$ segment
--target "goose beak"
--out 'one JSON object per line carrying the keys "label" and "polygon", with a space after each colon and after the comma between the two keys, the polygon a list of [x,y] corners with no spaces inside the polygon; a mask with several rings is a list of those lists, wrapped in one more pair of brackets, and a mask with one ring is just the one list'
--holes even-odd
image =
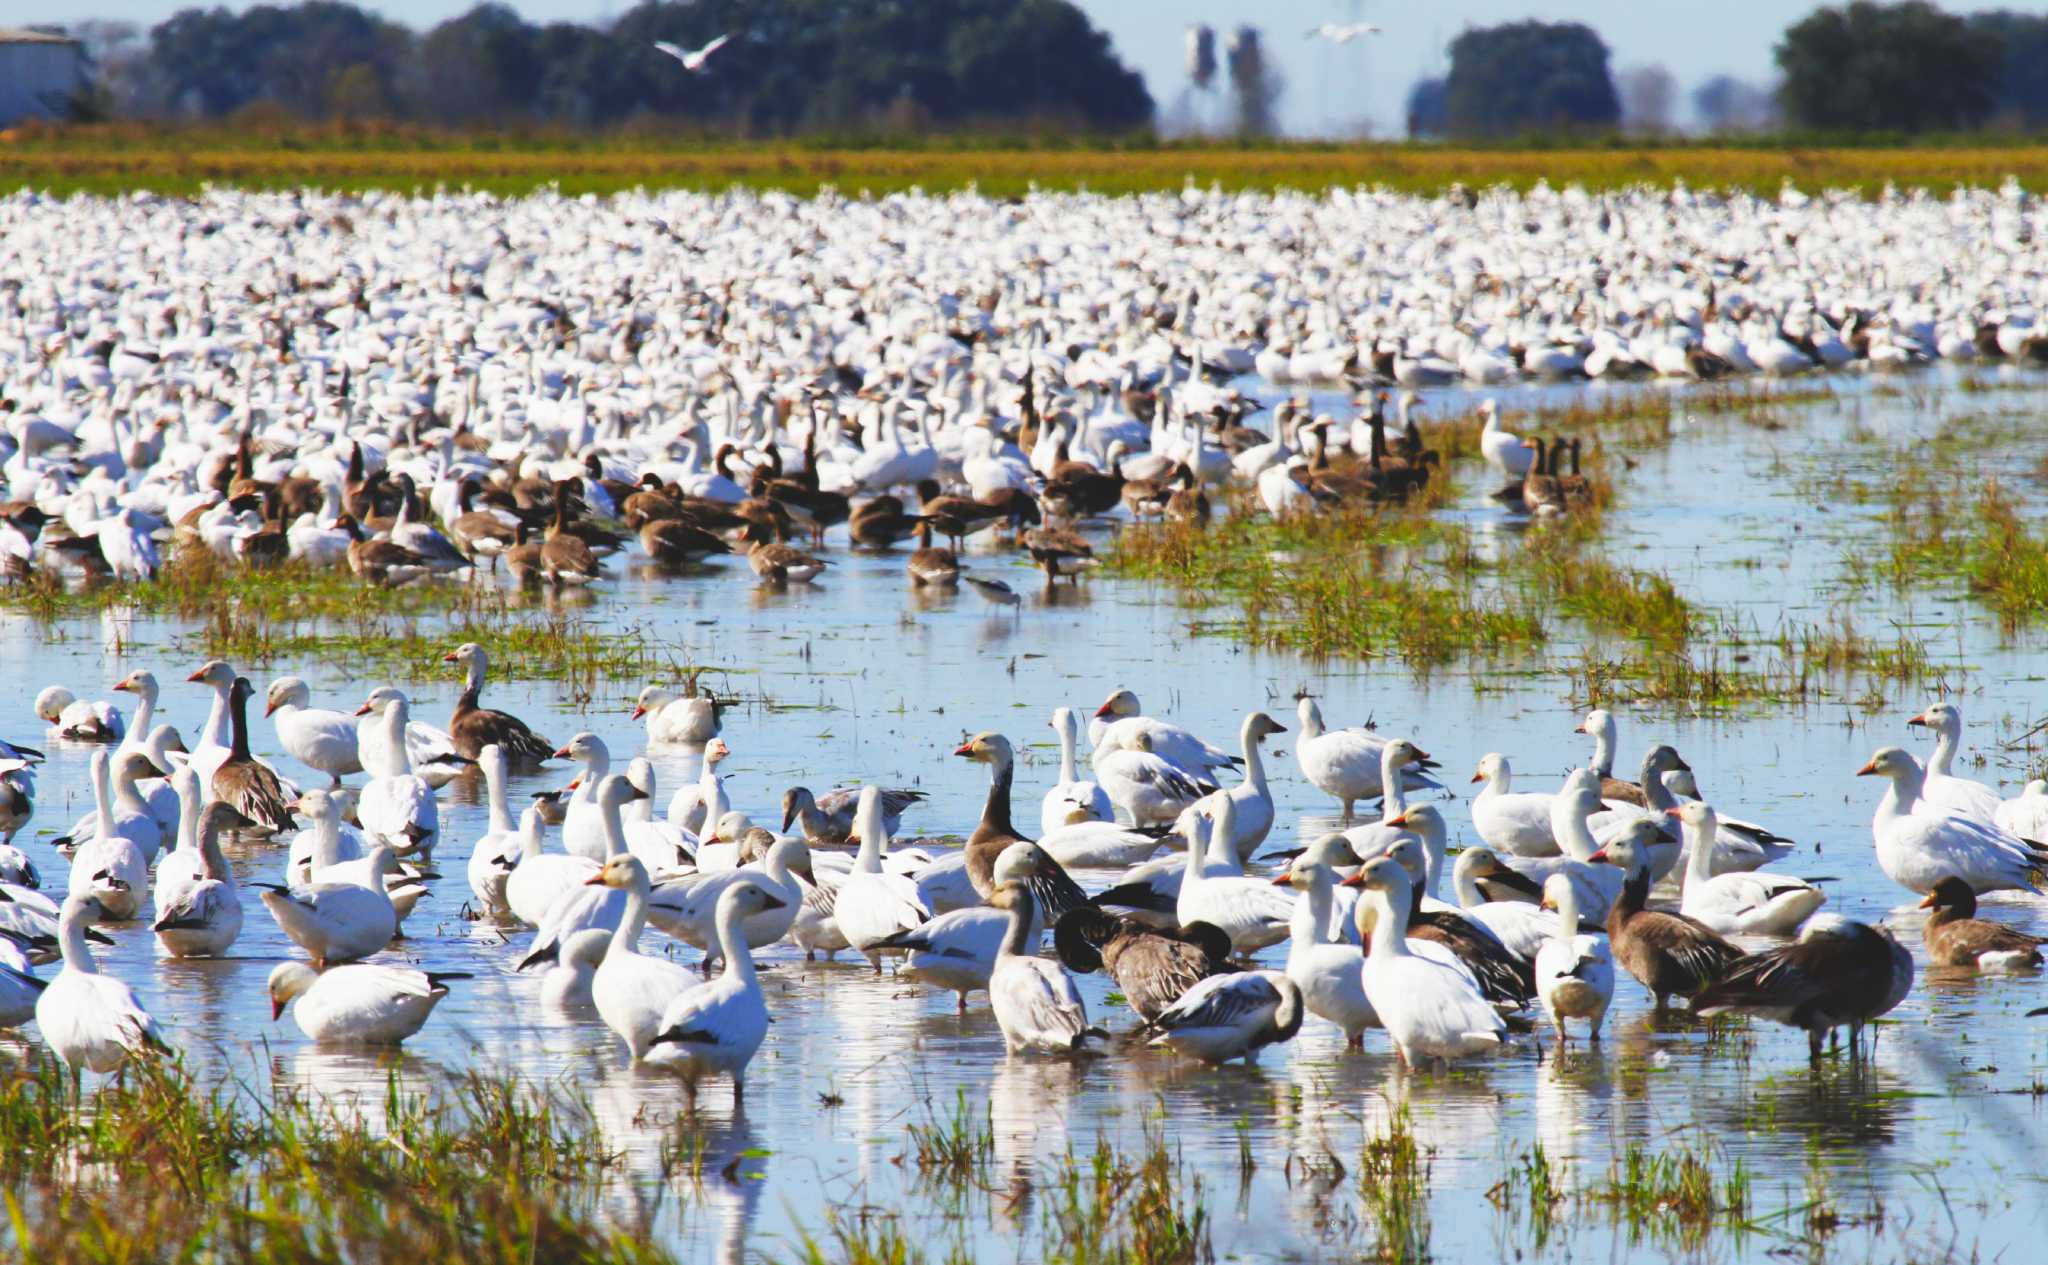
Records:
{"label": "goose beak", "polygon": [[1106,701],[1092,714],[1096,718],[1106,718],[1111,714],[1112,708],[1110,702]]}
{"label": "goose beak", "polygon": [[287,1003],[281,999],[274,997],[271,1000],[271,1011],[273,1023],[280,1018]]}
{"label": "goose beak", "polygon": [[772,895],[763,895],[763,912],[781,909],[786,906],[786,902],[779,898]]}
{"label": "goose beak", "polygon": [[189,683],[199,683],[204,681],[205,674],[203,669],[192,672],[185,680]]}
{"label": "goose beak", "polygon": [[1427,761],[1433,758],[1427,752],[1418,748],[1413,751],[1411,762],[1416,762]]}
{"label": "goose beak", "polygon": [[1856,776],[1874,775],[1879,773],[1874,759],[1865,763],[1862,767],[1857,770]]}
{"label": "goose beak", "polygon": [[1272,879],[1271,884],[1276,887],[1284,887],[1291,886],[1292,882],[1292,876],[1291,872],[1283,872]]}
{"label": "goose beak", "polygon": [[1916,908],[1925,909],[1935,908],[1936,903],[1936,897],[1933,892],[1929,892],[1916,906]]}
{"label": "goose beak", "polygon": [[264,714],[267,719],[273,714],[278,703],[274,702],[268,702]]}
{"label": "goose beak", "polygon": [[1408,824],[1409,818],[1408,813],[1404,812],[1387,819],[1383,824],[1390,826],[1402,826]]}
{"label": "goose beak", "polygon": [[1472,783],[1481,783],[1484,779],[1484,775],[1476,771],[1469,780]]}
{"label": "goose beak", "polygon": [[571,792],[575,791],[580,787],[581,777],[573,778],[567,785],[565,790]]}
{"label": "goose beak", "polygon": [[1555,903],[1551,898],[1546,895],[1539,902],[1539,909],[1555,912],[1556,908]]}
{"label": "goose beak", "polygon": [[584,880],[582,884],[588,886],[603,885],[603,870]]}
{"label": "goose beak", "polygon": [[568,747],[565,746],[554,751],[549,758],[553,759],[570,759],[574,758]]}
{"label": "goose beak", "polygon": [[1665,810],[1665,815],[1675,818],[1680,817],[1683,805],[1674,805]]}
{"label": "goose beak", "polygon": [[1338,886],[1353,888],[1361,888],[1365,887],[1364,870],[1362,869],[1342,881]]}
{"label": "goose beak", "polygon": [[973,754],[973,745],[971,741],[962,744],[954,750],[953,755],[961,757],[971,757]]}
{"label": "goose beak", "polygon": [[373,709],[371,704],[366,702],[356,710],[355,715],[360,716],[369,714]]}
{"label": "goose beak", "polygon": [[448,652],[442,656],[442,662],[447,663],[459,662],[458,655],[454,652]]}
{"label": "goose beak", "polygon": [[1582,722],[1573,728],[1572,732],[1582,734],[1587,732],[1584,722]]}
{"label": "goose beak", "polygon": [[1596,851],[1587,858],[1588,862],[1595,863],[1607,863],[1611,861],[1605,848]]}
{"label": "goose beak", "polygon": [[115,691],[126,692],[130,692],[130,687],[125,680],[117,683],[112,687]]}
{"label": "goose beak", "polygon": [[647,709],[644,705],[636,705],[630,715],[629,719],[637,720],[645,714]]}
{"label": "goose beak", "polygon": [[1910,727],[1915,726],[1926,726],[1930,724],[1925,712],[1913,716],[1906,721],[1906,725]]}

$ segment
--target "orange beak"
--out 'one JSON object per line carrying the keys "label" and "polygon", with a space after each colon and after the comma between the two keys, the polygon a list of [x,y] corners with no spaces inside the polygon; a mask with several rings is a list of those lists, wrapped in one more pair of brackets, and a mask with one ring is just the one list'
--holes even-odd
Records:
{"label": "orange beak", "polygon": [[1282,873],[1270,881],[1272,885],[1278,887],[1285,887],[1291,885],[1291,873]]}
{"label": "orange beak", "polygon": [[130,691],[130,687],[125,680],[115,684],[112,688],[116,691],[126,692]]}
{"label": "orange beak", "polygon": [[367,702],[358,708],[354,714],[358,716],[368,715],[373,709],[372,705]]}
{"label": "orange beak", "polygon": [[1590,862],[1595,863],[1608,862],[1609,858],[1606,850],[1603,848],[1596,851],[1586,859]]}
{"label": "orange beak", "polygon": [[968,742],[960,745],[952,754],[956,756],[966,757],[972,755],[972,743]]}
{"label": "orange beak", "polygon": [[1478,783],[1484,781],[1484,777],[1481,773],[1475,772],[1469,780],[1472,783]]}
{"label": "orange beak", "polygon": [[458,662],[458,657],[453,651],[442,655],[442,662],[447,663]]}
{"label": "orange beak", "polygon": [[1907,726],[1926,726],[1930,724],[1925,711],[1913,716],[1906,721]]}
{"label": "orange beak", "polygon": [[272,715],[278,703],[267,703],[264,715],[266,718]]}
{"label": "orange beak", "polygon": [[1343,887],[1364,888],[1363,868],[1360,871],[1342,881],[1339,886]]}
{"label": "orange beak", "polygon": [[1403,812],[1391,818],[1388,818],[1383,824],[1390,826],[1400,826],[1408,823],[1409,817],[1407,813]]}
{"label": "orange beak", "polygon": [[629,719],[637,720],[645,714],[647,709],[644,705],[636,705],[630,715]]}
{"label": "orange beak", "polygon": [[583,881],[582,885],[602,885],[603,881],[603,877],[602,870]]}
{"label": "orange beak", "polygon": [[202,682],[204,678],[204,670],[202,669],[193,672],[186,678],[187,682],[194,683]]}
{"label": "orange beak", "polygon": [[1104,718],[1108,716],[1112,713],[1111,702],[1105,701],[1093,714],[1095,718]]}
{"label": "orange beak", "polygon": [[286,1002],[279,999],[273,998],[271,1002],[272,1021],[274,1022],[278,1020],[286,1006]]}
{"label": "orange beak", "polygon": [[1862,767],[1857,770],[1856,776],[1876,775],[1878,771],[1874,759],[1865,763]]}
{"label": "orange beak", "polygon": [[1936,901],[1934,893],[1930,892],[1917,904],[1916,908],[1926,909],[1935,907]]}
{"label": "orange beak", "polygon": [[1665,815],[1676,818],[1681,814],[1682,805],[1674,805],[1665,811]]}
{"label": "orange beak", "polygon": [[1572,732],[1582,734],[1587,732],[1583,721],[1581,723],[1575,726]]}
{"label": "orange beak", "polygon": [[563,747],[553,752],[550,758],[555,759],[569,759],[574,758],[567,747]]}
{"label": "orange beak", "polygon": [[580,787],[581,778],[579,775],[568,784],[566,789],[570,791],[574,791]]}

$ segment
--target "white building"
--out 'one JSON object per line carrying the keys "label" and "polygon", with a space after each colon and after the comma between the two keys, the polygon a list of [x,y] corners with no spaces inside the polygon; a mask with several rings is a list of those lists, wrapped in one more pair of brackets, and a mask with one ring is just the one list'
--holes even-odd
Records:
{"label": "white building", "polygon": [[71,99],[86,86],[83,46],[74,38],[18,28],[0,28],[0,127],[10,127],[29,119],[61,117]]}

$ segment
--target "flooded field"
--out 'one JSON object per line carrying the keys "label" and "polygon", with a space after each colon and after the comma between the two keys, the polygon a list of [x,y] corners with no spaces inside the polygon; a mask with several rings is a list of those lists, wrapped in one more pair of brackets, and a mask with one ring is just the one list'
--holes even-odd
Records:
{"label": "flooded field", "polygon": [[[970,559],[1027,595],[1017,609],[911,589],[901,554],[830,549],[831,569],[816,585],[763,588],[739,558],[678,578],[615,560],[616,578],[559,601],[580,627],[628,639],[738,700],[723,722],[733,806],[776,827],[784,789],[877,783],[925,791],[902,834],[957,838],[973,828],[987,786],[982,768],[950,756],[965,735],[994,728],[1019,745],[1019,821],[1029,821],[1058,761],[1048,715],[1130,687],[1147,709],[1227,746],[1250,709],[1294,727],[1294,694],[1307,688],[1331,720],[1413,738],[1442,763],[1453,847],[1473,841],[1464,782],[1482,754],[1507,753],[1524,787],[1547,787],[1591,750],[1574,730],[1596,684],[1620,713],[1623,772],[1652,741],[1675,743],[1710,801],[1799,842],[1784,872],[1827,879],[1829,910],[1893,928],[1922,967],[1912,994],[1877,1027],[1874,1059],[1809,1067],[1801,1033],[1759,1023],[1656,1022],[1641,988],[1622,978],[1601,1046],[1524,1037],[1503,1055],[1411,1076],[1372,1032],[1360,1054],[1318,1018],[1252,1068],[1209,1069],[1143,1048],[1078,1062],[1008,1057],[988,1008],[867,970],[854,955],[810,963],[786,943],[760,954],[773,1029],[751,1069],[743,1112],[718,1087],[689,1118],[675,1079],[631,1066],[595,1016],[551,1017],[515,965],[528,934],[466,919],[461,864],[486,821],[477,785],[444,789],[441,878],[383,959],[469,973],[421,1032],[392,1057],[321,1049],[270,1016],[263,979],[293,949],[258,907],[227,960],[169,961],[142,926],[117,927],[101,966],[134,986],[198,1077],[346,1102],[377,1118],[394,1089],[437,1094],[472,1068],[520,1076],[561,1096],[621,1155],[598,1197],[601,1215],[683,1260],[1508,1260],[2016,1260],[2044,1230],[2037,1154],[2048,1075],[2041,980],[1928,971],[1912,898],[1876,868],[1869,822],[1879,788],[1853,774],[1878,746],[1924,747],[1905,721],[1946,689],[1965,711],[1964,770],[2014,795],[2037,757],[2039,609],[1971,584],[1963,559],[1985,487],[1994,480],[2027,525],[2039,520],[2045,378],[2019,370],[1944,369],[1800,378],[1735,410],[1708,408],[1715,387],[1555,387],[1497,391],[1506,409],[1669,398],[1668,425],[1594,441],[1615,500],[1584,549],[1634,571],[1665,575],[1700,616],[1685,646],[1659,649],[1559,613],[1538,645],[1463,653],[1423,667],[1397,653],[1325,660],[1242,643],[1233,607],[1112,566],[1049,595],[1009,552]],[[9,737],[35,743],[32,699],[52,681],[97,698],[135,667],[166,681],[162,718],[192,733],[211,696],[182,678],[211,655],[205,624],[111,610],[0,622]],[[460,688],[431,613],[410,624],[432,651],[407,666],[334,652],[235,666],[255,681],[303,675],[317,704],[351,710],[381,683],[406,688],[419,716],[440,722]],[[589,728],[623,760],[645,742],[629,711],[645,680],[600,676],[589,689],[552,681],[494,680],[487,698],[556,742]],[[67,868],[50,841],[91,804],[87,747],[52,742],[31,826],[17,839],[56,885]],[[1499,558],[1556,529],[1503,511],[1477,461],[1455,462],[1455,495],[1431,515]],[[1269,849],[1308,840],[1335,823],[1336,804],[1300,777],[1287,734],[1268,752],[1279,816]],[[1898,652],[1842,672],[1812,665],[1792,691],[1773,644],[1824,628]],[[1639,669],[1597,671],[1648,653],[1717,665],[1734,685],[1657,698]],[[654,750],[658,806],[699,772],[697,753]],[[2005,895],[1986,902],[1994,918],[2048,935],[2048,905]],[[1121,1030],[1134,1021],[1101,975],[1080,979],[1091,1015]],[[232,852],[243,882],[274,880],[280,851],[256,845]],[[1429,392],[1426,420],[1467,416],[1478,395]],[[567,780],[553,772],[513,778],[513,802]],[[1136,1205],[1170,1236],[1133,1247]],[[37,1041],[31,1028],[0,1038],[0,1050],[25,1055]],[[257,751],[298,774],[259,721]],[[1280,391],[1247,377],[1234,385],[1272,400]]]}

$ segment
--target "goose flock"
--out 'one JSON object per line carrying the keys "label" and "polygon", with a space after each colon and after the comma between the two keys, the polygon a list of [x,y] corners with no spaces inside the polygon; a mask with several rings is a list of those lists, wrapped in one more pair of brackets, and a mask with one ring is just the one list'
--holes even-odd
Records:
{"label": "goose flock", "polygon": [[[769,809],[781,830],[758,825],[725,784],[731,751],[715,704],[693,729],[702,775],[656,812],[652,745],[617,769],[606,739],[587,730],[539,756],[542,790],[515,817],[508,789],[515,744],[533,731],[514,716],[477,710],[487,659],[470,645],[446,655],[466,677],[451,721],[490,715],[494,738],[469,762],[390,685],[373,690],[356,718],[314,709],[302,679],[281,677],[269,689],[278,741],[320,775],[353,763],[366,781],[304,788],[248,753],[251,683],[217,660],[187,678],[224,715],[191,750],[160,727],[146,743],[81,740],[53,720],[49,739],[90,751],[94,812],[58,844],[71,863],[60,897],[23,850],[0,852],[0,1023],[34,1023],[47,1045],[71,1066],[103,1073],[171,1042],[128,985],[99,970],[92,941],[148,934],[171,959],[232,955],[250,891],[301,956],[270,971],[268,1000],[316,1043],[381,1045],[411,1038],[469,972],[421,971],[405,963],[408,915],[447,883],[435,854],[467,849],[465,909],[503,931],[500,969],[536,978],[531,1001],[608,1028],[630,1061],[674,1071],[693,1100],[705,1079],[730,1080],[736,1100],[773,1021],[756,956],[782,945],[812,960],[846,954],[948,997],[968,1017],[976,994],[1013,1055],[1112,1055],[1137,1040],[1207,1064],[1256,1058],[1312,1021],[1333,1024],[1355,1050],[1377,1029],[1409,1069],[1601,1033],[1625,973],[1659,1018],[1679,998],[1700,1018],[1743,1012],[1804,1030],[1815,1060],[1841,1027],[1860,1056],[1862,1029],[1903,1001],[1915,978],[1914,956],[1887,929],[1831,909],[1822,879],[1794,875],[1795,842],[1699,798],[1697,773],[1668,743],[1649,744],[1634,782],[1613,775],[1619,722],[1603,709],[1583,717],[1589,757],[1553,790],[1516,789],[1505,753],[1478,761],[1468,819],[1477,841],[1453,853],[1441,766],[1412,739],[1328,726],[1315,697],[1297,700],[1293,771],[1350,824],[1291,849],[1270,843],[1279,815],[1263,746],[1290,729],[1260,710],[1246,714],[1234,753],[1145,710],[1132,690],[1112,689],[1084,728],[1071,706],[1048,716],[1062,753],[1032,838],[1015,825],[1017,748],[1002,732],[972,734],[951,755],[986,768],[988,795],[963,844],[897,838],[925,797],[910,789],[789,787]],[[2042,893],[2048,847],[2038,836],[2039,783],[2012,798],[1949,770],[1964,726],[1958,705],[1942,701],[1905,721],[1936,734],[1926,759],[1888,745],[1855,772],[1887,781],[1870,824],[1878,868],[1921,899],[1928,962],[1998,974],[2040,967],[2042,939],[1979,914],[1986,892]],[[488,827],[474,839],[443,840],[435,782],[413,771],[415,748],[482,779]],[[1133,1021],[1088,1011],[1076,975],[1107,974]],[[8,743],[10,774],[31,799],[42,750]],[[228,844],[278,880],[238,884]],[[121,682],[149,709],[156,678],[138,671]],[[1352,821],[1365,799],[1378,800],[1376,820]]]}

